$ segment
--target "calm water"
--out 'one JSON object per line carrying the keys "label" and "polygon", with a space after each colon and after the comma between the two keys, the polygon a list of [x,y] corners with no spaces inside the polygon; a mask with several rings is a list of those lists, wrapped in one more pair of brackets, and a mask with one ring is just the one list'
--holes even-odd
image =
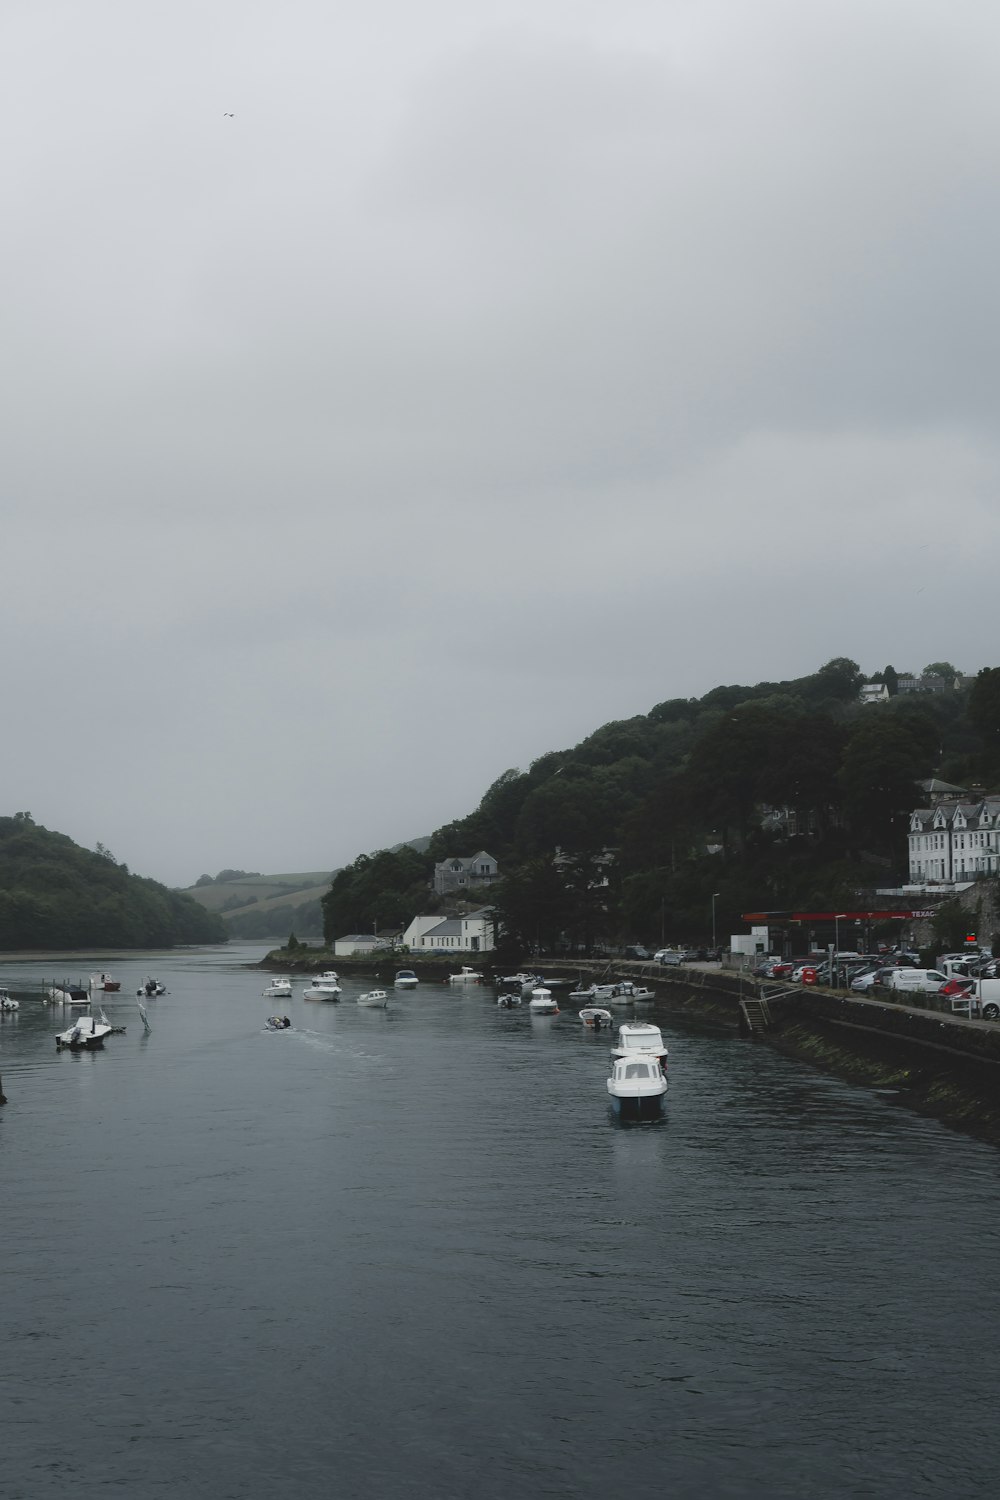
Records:
{"label": "calm water", "polygon": [[[20,992],[22,1011],[0,1023],[0,1069],[10,1102],[0,1113],[2,1447],[0,1489],[6,1500],[52,1497],[466,1497],[993,1496],[1000,1466],[997,1414],[1000,1304],[1000,1156],[993,1150],[708,1026],[661,1020],[671,1049],[671,1089],[664,1123],[623,1128],[609,1117],[604,1084],[609,1038],[586,1033],[570,1007],[556,1019],[496,1009],[491,991],[429,985],[393,997],[388,1012],[359,1010],[351,981],[340,1004],[263,1000],[263,977],[238,966],[260,948],[100,961],[124,981],[116,1010],[129,1029],[96,1054],[57,1053],[52,1039],[62,1014],[36,1000],[40,977],[85,975],[92,962],[0,963],[0,981]],[[163,979],[170,994],[148,1005],[153,1034],[145,1038],[131,996],[147,971]],[[294,1032],[262,1033],[263,1017],[277,1008],[292,1016]]]}

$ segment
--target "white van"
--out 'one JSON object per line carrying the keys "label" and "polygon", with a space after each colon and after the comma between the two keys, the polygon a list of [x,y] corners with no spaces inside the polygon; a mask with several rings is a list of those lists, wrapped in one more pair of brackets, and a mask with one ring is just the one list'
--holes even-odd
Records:
{"label": "white van", "polygon": [[948,980],[948,976],[937,969],[895,968],[889,976],[887,981],[889,990],[902,993],[936,993]]}

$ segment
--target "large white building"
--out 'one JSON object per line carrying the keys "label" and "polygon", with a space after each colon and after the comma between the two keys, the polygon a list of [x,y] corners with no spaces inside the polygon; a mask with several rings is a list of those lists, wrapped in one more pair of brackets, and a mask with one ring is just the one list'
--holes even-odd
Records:
{"label": "large white building", "polygon": [[911,884],[931,882],[968,883],[981,876],[1000,874],[1000,796],[973,797],[942,798],[929,807],[915,809],[911,815],[909,838],[909,876]]}
{"label": "large white building", "polygon": [[402,942],[414,953],[453,952],[483,952],[491,950],[495,945],[492,913],[489,908],[482,908],[461,916],[445,917],[441,915],[415,917],[404,932]]}

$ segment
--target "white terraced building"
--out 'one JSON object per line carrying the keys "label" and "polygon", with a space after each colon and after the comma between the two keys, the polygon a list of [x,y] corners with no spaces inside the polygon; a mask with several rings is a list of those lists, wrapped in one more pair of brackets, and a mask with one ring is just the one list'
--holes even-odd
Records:
{"label": "white terraced building", "polygon": [[969,883],[978,877],[1000,874],[1000,795],[977,798],[969,797],[942,799],[930,807],[915,809],[911,815],[909,838],[909,877],[911,883],[936,882]]}

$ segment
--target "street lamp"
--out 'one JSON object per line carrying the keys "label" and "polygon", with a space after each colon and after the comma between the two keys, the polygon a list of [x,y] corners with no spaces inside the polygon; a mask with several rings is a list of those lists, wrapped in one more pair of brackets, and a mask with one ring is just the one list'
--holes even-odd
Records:
{"label": "street lamp", "polygon": [[712,922],[712,941],[713,957],[716,947],[716,921],[715,902],[720,893],[717,892],[712,894],[711,900]]}
{"label": "street lamp", "polygon": [[[834,987],[839,987],[839,920],[844,919],[847,915],[844,913],[835,914],[835,942],[831,978],[834,982]],[[836,979],[834,980],[834,974],[836,975]]]}

